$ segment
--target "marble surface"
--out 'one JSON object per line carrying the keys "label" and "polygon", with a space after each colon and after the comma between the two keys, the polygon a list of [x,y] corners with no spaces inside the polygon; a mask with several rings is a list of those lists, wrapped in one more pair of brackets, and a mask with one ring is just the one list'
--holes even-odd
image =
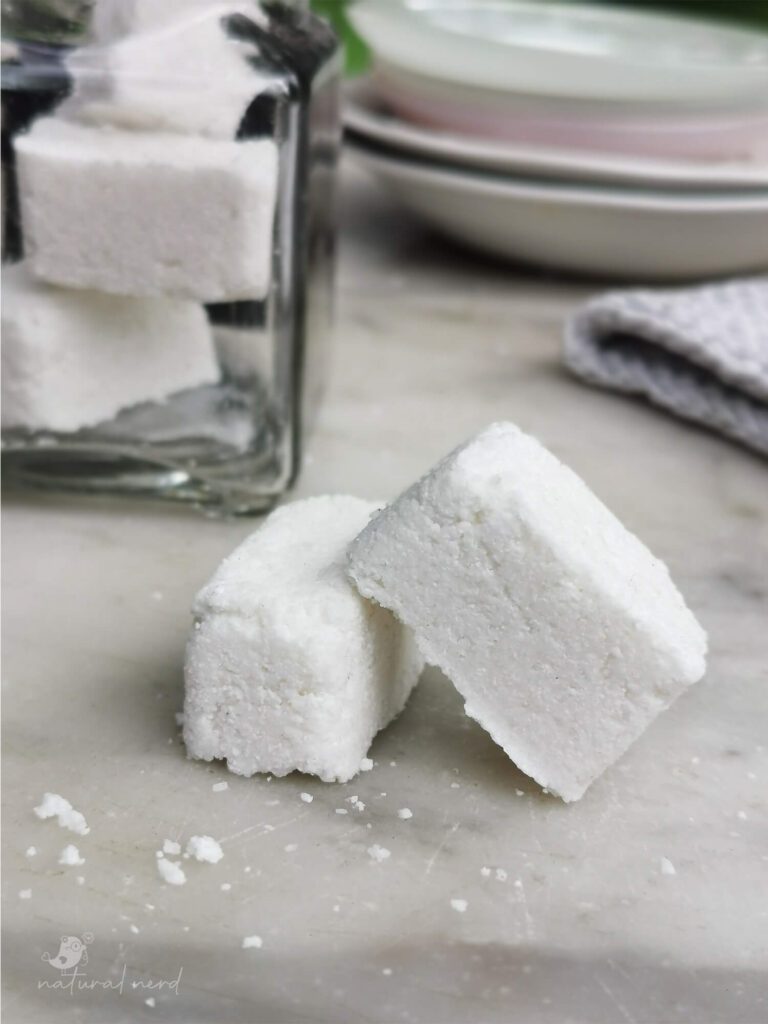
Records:
{"label": "marble surface", "polygon": [[[549,444],[670,566],[676,580],[711,635],[711,660],[707,678],[676,704],[579,803],[567,806],[541,793],[462,711],[462,701],[438,671],[428,669],[402,716],[374,742],[374,769],[342,787],[303,777],[241,779],[220,767],[186,761],[173,715],[182,704],[181,660],[192,596],[224,555],[255,526],[252,521],[209,521],[191,512],[143,504],[7,495],[4,511],[3,736],[5,1019],[8,1024],[87,1021],[272,1022],[676,1022],[753,1024],[768,1018],[768,466],[748,452],[632,401],[587,389],[560,370],[557,347],[564,316],[599,283],[567,283],[480,261],[429,235],[351,168],[345,169],[338,329],[329,391],[296,496],[341,490],[375,498],[392,496],[451,447],[495,418],[511,418]],[[166,838],[184,842],[194,833],[219,838],[225,857],[216,865],[183,861],[188,883],[169,887],[157,875],[155,852]],[[60,973],[41,957],[57,953],[61,936],[89,937],[85,991],[48,988]],[[63,794],[87,817],[91,833],[79,838],[31,811],[47,790]],[[60,867],[59,851],[74,841],[84,865]],[[392,851],[380,864],[365,852],[374,842]],[[262,948],[241,949],[243,936],[260,935]]]}

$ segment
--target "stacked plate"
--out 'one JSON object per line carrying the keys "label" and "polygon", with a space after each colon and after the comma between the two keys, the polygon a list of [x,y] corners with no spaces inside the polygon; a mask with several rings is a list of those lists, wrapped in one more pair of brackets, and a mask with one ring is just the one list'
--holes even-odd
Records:
{"label": "stacked plate", "polygon": [[513,0],[363,0],[351,9],[352,22],[374,52],[373,73],[350,87],[345,107],[346,136],[361,160],[399,195],[407,206],[452,237],[499,256],[585,273],[647,279],[683,279],[768,269],[768,35],[691,20],[606,7]]}

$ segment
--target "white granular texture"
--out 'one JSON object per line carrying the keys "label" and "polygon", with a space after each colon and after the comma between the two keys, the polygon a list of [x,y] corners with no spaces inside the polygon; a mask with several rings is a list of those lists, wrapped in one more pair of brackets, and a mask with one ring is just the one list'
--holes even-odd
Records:
{"label": "white granular texture", "polygon": [[46,792],[40,805],[34,808],[34,813],[41,819],[56,817],[59,825],[81,835],[89,834],[90,830],[83,814],[73,808],[68,800],[58,794]]}
{"label": "white granular texture", "polygon": [[463,913],[467,911],[468,905],[468,900],[458,898],[454,898],[449,901],[451,906],[456,912]]}
{"label": "white granular texture", "polygon": [[163,854],[178,855],[181,853],[181,847],[179,843],[170,839],[165,839],[163,843],[162,852]]}
{"label": "white granular texture", "polygon": [[524,772],[567,801],[579,799],[590,785],[686,687],[698,680],[705,670],[706,636],[671,580],[666,566],[620,523],[579,478],[537,442],[510,423],[496,423],[452,453],[374,519],[350,546],[350,572],[361,593],[389,608],[414,631],[425,659],[441,668],[465,698],[467,713],[481,724]]}
{"label": "white granular texture", "polygon": [[278,158],[276,144],[270,139],[234,141],[86,126],[53,117],[38,118],[29,132],[14,137],[27,262],[36,276],[55,284],[131,296],[165,296],[207,302],[264,299],[272,281],[272,240],[277,188]]}
{"label": "white granular texture", "polygon": [[120,410],[144,402],[165,400],[173,393],[217,381],[219,377],[209,322],[199,303],[163,297],[137,298],[64,288],[33,279],[25,261],[3,269],[2,333],[3,337],[2,420],[3,428],[21,427],[69,432],[112,419]]}
{"label": "white granular texture", "polygon": [[147,997],[144,1004],[153,1009],[156,1005],[155,997]]}
{"label": "white granular texture", "polygon": [[80,854],[78,849],[75,845],[69,844],[62,849],[58,861],[59,865],[72,866],[78,866],[85,863],[85,859]]}
{"label": "white granular texture", "polygon": [[400,819],[407,820],[413,817],[412,811],[408,808],[400,808],[397,813]]}
{"label": "white granular texture", "polygon": [[374,763],[372,759],[366,757],[361,760],[360,765],[360,771],[364,771],[364,772],[372,770],[374,766]]}
{"label": "white granular texture", "polygon": [[230,770],[243,776],[265,771],[281,777],[296,770],[330,781],[347,781],[357,773],[374,736],[401,711],[424,665],[411,636],[389,612],[360,597],[345,573],[346,548],[378,506],[352,496],[322,496],[282,506],[222,564],[194,602],[195,627],[191,631],[186,652],[184,737],[190,756],[208,760],[225,757]]}
{"label": "white granular texture", "polygon": [[164,881],[173,885],[183,885],[186,881],[186,876],[179,862],[171,861],[161,856],[156,862],[160,874]]}
{"label": "white granular texture", "polygon": [[29,846],[25,852],[25,856],[28,858],[31,858],[37,855],[37,850],[35,846]]}
{"label": "white granular texture", "polygon": [[188,856],[193,857],[199,861],[216,864],[223,858],[224,854],[220,844],[212,837],[206,835],[202,836],[192,836],[188,842],[185,851]]}
{"label": "white granular texture", "polygon": [[671,876],[676,874],[676,870],[672,862],[666,857],[662,857],[660,860],[660,869],[662,874]]}
{"label": "white granular texture", "polygon": [[480,868],[480,872],[483,877],[490,877],[492,872],[490,867],[485,866]]}
{"label": "white granular texture", "polygon": [[212,785],[212,792],[221,792],[229,789],[227,781],[222,781],[224,782],[219,782]]}
{"label": "white granular texture", "polygon": [[373,844],[372,846],[368,847],[367,852],[371,859],[379,863],[380,863],[390,858],[391,854],[390,850],[381,846],[378,844]]}
{"label": "white granular texture", "polygon": [[305,792],[300,793],[300,798],[304,803],[309,803],[313,802],[314,797],[310,794]]}
{"label": "white granular texture", "polygon": [[257,935],[253,935],[242,938],[242,948],[245,949],[253,948],[260,949],[263,945],[263,941],[261,937]]}

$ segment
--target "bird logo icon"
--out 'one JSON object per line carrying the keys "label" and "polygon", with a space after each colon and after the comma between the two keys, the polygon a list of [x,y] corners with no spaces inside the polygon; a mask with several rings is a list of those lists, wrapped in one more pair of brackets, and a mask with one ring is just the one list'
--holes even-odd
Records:
{"label": "bird logo icon", "polygon": [[93,935],[85,932],[82,937],[74,936],[62,936],[58,951],[54,957],[45,951],[42,955],[42,960],[63,972],[73,969],[80,965],[86,965],[88,961],[88,954],[87,947],[93,940]]}

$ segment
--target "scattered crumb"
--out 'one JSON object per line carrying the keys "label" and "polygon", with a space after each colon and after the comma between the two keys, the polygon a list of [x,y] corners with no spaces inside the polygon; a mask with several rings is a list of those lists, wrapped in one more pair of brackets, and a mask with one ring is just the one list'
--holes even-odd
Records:
{"label": "scattered crumb", "polygon": [[212,784],[212,792],[223,792],[229,788],[228,781],[222,781]]}
{"label": "scattered crumb", "polygon": [[372,759],[365,757],[367,758],[363,758],[360,764],[360,771],[369,771],[373,769],[374,763]]}
{"label": "scattered crumb", "polygon": [[78,848],[70,843],[61,852],[58,863],[67,866],[78,866],[85,863],[85,859],[81,857]]}
{"label": "scattered crumb", "polygon": [[490,877],[492,872],[490,867],[485,866],[480,868],[480,872],[483,877]]}
{"label": "scattered crumb", "polygon": [[450,783],[450,788],[455,789],[461,788],[459,783],[454,781]]}
{"label": "scattered crumb", "polygon": [[691,764],[696,765],[700,764],[700,758],[697,756],[693,756],[695,757],[691,757]]}
{"label": "scattered crumb", "polygon": [[88,834],[90,830],[83,814],[75,810],[69,801],[58,794],[46,792],[40,805],[34,808],[34,813],[41,819],[56,817],[60,826],[82,835]]}
{"label": "scattered crumb", "polygon": [[508,879],[508,875],[506,870],[502,868],[497,868],[495,874],[496,880],[503,882]]}
{"label": "scattered crumb", "polygon": [[513,884],[515,888],[521,889],[523,888],[523,884],[522,880],[518,878],[519,879],[515,879]]}
{"label": "scattered crumb", "polygon": [[339,913],[340,909],[340,904],[335,904],[332,909],[334,913]]}
{"label": "scattered crumb", "polygon": [[19,891],[18,895],[20,899],[30,899],[32,895],[32,889],[23,889]]}
{"label": "scattered crumb", "polygon": [[284,851],[290,853],[295,852],[298,848],[298,844],[294,843],[291,843],[284,846]]}
{"label": "scattered crumb", "polygon": [[37,850],[35,846],[29,846],[25,852],[25,856],[29,859],[37,855]]}
{"label": "scattered crumb", "polygon": [[145,1000],[145,1005],[149,1006],[150,1008],[154,1008],[156,1004],[156,1001],[154,997],[147,997]]}
{"label": "scattered crumb", "polygon": [[186,876],[179,862],[170,861],[161,856],[156,862],[160,874],[164,881],[173,885],[183,885],[186,881]]}
{"label": "scattered crumb", "polygon": [[461,913],[465,913],[468,907],[468,902],[464,899],[454,898],[450,900],[450,905],[456,912]]}
{"label": "scattered crumb", "polygon": [[165,839],[162,848],[162,854],[179,855],[181,852],[181,848],[180,843],[169,839]]}
{"label": "scattered crumb", "polygon": [[221,891],[230,891],[232,887],[233,886],[229,883],[224,882],[226,883],[222,883],[220,887]]}
{"label": "scattered crumb", "polygon": [[300,794],[300,799],[304,802],[308,804],[313,802],[313,796],[305,791]]}
{"label": "scattered crumb", "polygon": [[82,885],[81,886],[85,884],[85,876],[80,875],[76,877],[76,881],[78,885]]}
{"label": "scattered crumb", "polygon": [[348,813],[347,809],[343,808],[336,808],[334,813],[341,815],[347,815]]}
{"label": "scattered crumb", "polygon": [[393,972],[391,968],[383,968],[381,973],[386,976],[391,976]]}
{"label": "scattered crumb", "polygon": [[223,858],[224,854],[219,843],[213,838],[209,836],[192,836],[187,844],[186,853],[188,856],[192,856],[199,861],[216,864]]}
{"label": "scattered crumb", "polygon": [[348,797],[347,800],[359,813],[365,810],[365,803],[356,795]]}
{"label": "scattered crumb", "polygon": [[524,795],[524,791],[519,789],[515,790],[517,798],[518,797],[523,797]]}
{"label": "scattered crumb", "polygon": [[746,812],[742,810],[741,810],[739,811],[738,811],[736,816],[740,820],[747,820],[748,816]]}
{"label": "scattered crumb", "polygon": [[150,911],[154,911],[155,907],[156,906],[150,903],[145,903],[145,908]]}
{"label": "scattered crumb", "polygon": [[139,934],[140,930],[135,924],[131,924],[130,927],[130,931],[134,934]]}
{"label": "scattered crumb", "polygon": [[412,819],[413,815],[412,811],[408,807],[399,809],[397,813],[399,818],[405,820]]}
{"label": "scattered crumb", "polygon": [[662,857],[660,860],[660,869],[662,874],[671,876],[676,874],[676,870],[672,862],[666,857]]}
{"label": "scattered crumb", "polygon": [[258,949],[263,947],[263,941],[261,937],[257,935],[253,935],[242,938],[242,948],[245,949],[254,948]]}
{"label": "scattered crumb", "polygon": [[250,865],[246,865],[243,870],[244,870],[244,873],[250,873],[252,869]]}
{"label": "scattered crumb", "polygon": [[374,844],[367,849],[367,853],[372,859],[378,863],[380,863],[386,860],[391,856],[391,851],[377,844]]}
{"label": "scattered crumb", "polygon": [[394,760],[389,763],[391,767],[395,767],[397,766],[397,762],[398,761]]}

